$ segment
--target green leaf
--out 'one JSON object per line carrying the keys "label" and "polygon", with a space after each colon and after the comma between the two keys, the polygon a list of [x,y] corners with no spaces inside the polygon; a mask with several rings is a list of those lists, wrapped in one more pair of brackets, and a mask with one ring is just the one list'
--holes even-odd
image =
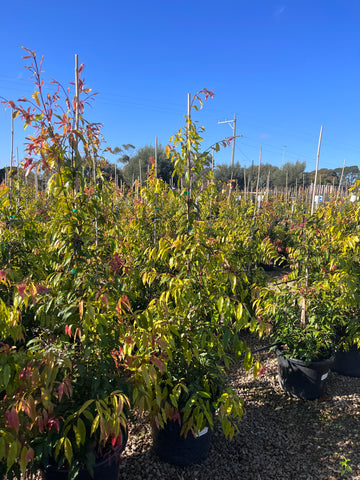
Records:
{"label": "green leaf", "polygon": [[66,437],[64,440],[64,450],[65,456],[69,464],[70,466],[71,464],[73,455],[73,451],[71,443],[69,439],[69,438]]}
{"label": "green leaf", "polygon": [[94,400],[92,399],[88,400],[81,406],[81,407],[77,413],[79,415],[80,415],[88,408],[90,404],[94,402]]}
{"label": "green leaf", "polygon": [[92,424],[91,429],[90,436],[94,435],[93,434],[97,429],[99,425],[100,420],[100,416],[98,415],[97,415],[94,420]]}
{"label": "green leaf", "polygon": [[253,359],[252,354],[250,349],[249,349],[245,352],[244,361],[244,366],[247,372],[252,367]]}
{"label": "green leaf", "polygon": [[4,457],[5,451],[5,447],[6,447],[5,443],[5,439],[2,437],[0,437],[0,460]]}
{"label": "green leaf", "polygon": [[86,428],[84,423],[82,419],[80,418],[78,418],[77,425],[78,432],[80,437],[80,443],[83,444],[85,443],[86,437]]}
{"label": "green leaf", "polygon": [[4,367],[3,372],[3,376],[4,386],[6,387],[8,385],[11,375],[11,369],[9,365],[7,363]]}
{"label": "green leaf", "polygon": [[9,471],[12,466],[13,466],[18,455],[19,451],[21,447],[20,442],[17,440],[10,444],[7,457],[7,470]]}
{"label": "green leaf", "polygon": [[216,306],[217,304],[217,308],[219,312],[220,313],[221,313],[223,308],[224,303],[224,299],[225,298],[221,297],[217,300]]}

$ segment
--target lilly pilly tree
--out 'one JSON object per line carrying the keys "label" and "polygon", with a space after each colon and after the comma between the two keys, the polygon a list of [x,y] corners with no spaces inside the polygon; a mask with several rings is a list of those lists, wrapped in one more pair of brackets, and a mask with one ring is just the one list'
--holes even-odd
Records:
{"label": "lilly pilly tree", "polygon": [[[14,310],[23,314],[23,337],[31,342],[20,342],[13,348],[3,345],[0,352],[1,367],[9,372],[5,378],[0,378],[0,391],[5,392],[0,423],[0,473],[19,478],[31,462],[42,466],[50,457],[59,467],[67,466],[73,477],[90,455],[92,464],[95,460],[95,451],[88,451],[94,441],[107,450],[110,437],[114,440],[113,447],[121,436],[118,420],[127,401],[122,393],[121,372],[111,354],[121,336],[112,306],[119,299],[105,292],[109,285],[108,276],[104,272],[104,256],[109,254],[106,242],[97,242],[98,234],[105,229],[104,204],[109,197],[99,188],[86,188],[86,179],[83,171],[95,168],[101,157],[100,125],[87,122],[83,116],[84,106],[93,96],[90,89],[85,88],[83,80],[78,78],[75,97],[71,100],[70,93],[54,80],[55,92],[46,94],[42,73],[42,60],[38,62],[35,52],[25,49],[31,62],[27,68],[35,79],[35,90],[30,99],[22,97],[16,102],[3,100],[14,116],[22,118],[25,127],[34,130],[27,136],[25,168],[29,171],[33,168],[42,169],[49,174],[47,201],[49,214],[42,224],[42,240],[39,244],[42,278],[42,297],[33,288],[33,282],[27,277],[22,280],[21,290],[15,285],[9,319]],[[94,416],[94,405],[101,405],[107,418],[106,424],[89,425],[89,432],[79,421],[76,412]],[[30,380],[26,377],[17,380],[22,371],[29,372]],[[61,385],[66,385],[65,396]],[[83,69],[82,65],[79,69],[79,78]],[[51,426],[46,423],[50,418]]]}
{"label": "lilly pilly tree", "polygon": [[[244,355],[244,363],[247,370],[254,364],[250,350],[241,336],[242,330],[252,326],[252,317],[242,303],[249,292],[250,286],[246,278],[237,275],[231,267],[223,243],[209,236],[207,222],[201,221],[203,212],[208,217],[208,210],[203,208],[213,187],[210,176],[204,189],[202,184],[207,154],[201,150],[203,128],[198,129],[188,113],[185,126],[172,138],[173,148],[169,148],[177,177],[185,179],[186,187],[167,196],[168,203],[176,202],[177,210],[173,215],[177,219],[170,235],[160,223],[168,219],[160,214],[157,241],[142,253],[142,280],[148,292],[152,292],[152,298],[143,312],[133,312],[133,328],[131,339],[127,345],[127,364],[134,383],[133,402],[140,412],[145,412],[156,427],[163,428],[167,422],[177,420],[181,425],[181,434],[185,436],[191,431],[195,435],[206,427],[213,428],[215,411],[219,415],[225,436],[232,437],[243,414],[243,400],[227,385],[225,371],[231,360],[231,354]],[[204,90],[194,97],[192,105],[197,108],[202,105],[202,95],[209,96],[210,92]],[[148,189],[152,188],[151,178]]]}
{"label": "lilly pilly tree", "polygon": [[80,65],[78,72],[77,90],[74,98],[70,98],[70,88],[66,89],[56,80],[50,80],[55,87],[55,92],[45,92],[42,67],[43,57],[39,62],[35,52],[23,47],[28,54],[22,58],[32,60],[30,64],[25,67],[31,74],[35,81],[35,89],[31,99],[20,97],[17,102],[3,99],[4,104],[12,109],[13,118],[20,116],[24,123],[24,128],[33,127],[33,134],[26,137],[25,153],[26,153],[24,169],[28,171],[34,168],[40,168],[53,175],[60,174],[62,185],[69,184],[74,187],[75,179],[86,167],[93,170],[94,164],[94,158],[98,157],[101,139],[99,123],[88,123],[83,116],[84,108],[93,98],[96,93],[92,93],[91,89],[85,87],[84,81],[81,77],[84,65]]}
{"label": "lilly pilly tree", "polygon": [[[191,98],[188,95],[188,111],[185,117],[186,121],[185,128],[180,128],[178,132],[170,138],[171,146],[169,144],[166,148],[167,157],[171,157],[174,169],[173,176],[177,176],[179,182],[185,181],[186,191],[182,192],[186,195],[187,224],[188,228],[192,228],[191,225],[194,218],[193,214],[195,213],[192,191],[199,188],[203,180],[205,170],[204,167],[208,164],[209,152],[213,149],[218,152],[222,146],[227,147],[233,138],[219,141],[206,150],[201,150],[203,139],[201,135],[205,131],[204,127],[197,125],[197,122],[192,120],[191,115],[191,108],[197,111],[203,107],[203,99],[213,98],[214,92],[206,89],[202,89]],[[212,178],[211,174],[208,179]]]}

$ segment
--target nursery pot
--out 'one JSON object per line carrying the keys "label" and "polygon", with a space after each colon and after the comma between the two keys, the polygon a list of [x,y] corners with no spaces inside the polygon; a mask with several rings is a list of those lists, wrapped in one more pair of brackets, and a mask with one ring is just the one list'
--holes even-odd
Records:
{"label": "nursery pot", "polygon": [[360,348],[354,345],[350,347],[348,351],[340,350],[336,351],[335,355],[334,364],[332,370],[342,375],[354,377],[360,377]]}
{"label": "nursery pot", "polygon": [[[128,436],[127,437],[127,432],[123,434],[123,441],[120,447],[110,455],[96,462],[93,469],[94,474],[93,478],[87,469],[81,469],[75,480],[118,480],[119,474],[120,457],[126,445]],[[55,466],[49,465],[43,470],[44,480],[68,480],[68,471],[64,469],[59,469]]]}
{"label": "nursery pot", "polygon": [[206,427],[195,436],[189,431],[186,437],[180,436],[181,427],[178,422],[168,421],[165,425],[163,429],[159,429],[153,423],[152,428],[153,448],[156,454],[161,460],[174,465],[184,466],[201,462],[208,456],[210,447],[211,431]]}
{"label": "nursery pot", "polygon": [[334,356],[327,359],[306,364],[303,360],[285,357],[281,350],[277,350],[279,381],[281,388],[293,397],[300,398],[306,400],[312,400],[321,397],[324,392],[325,383],[334,361]]}

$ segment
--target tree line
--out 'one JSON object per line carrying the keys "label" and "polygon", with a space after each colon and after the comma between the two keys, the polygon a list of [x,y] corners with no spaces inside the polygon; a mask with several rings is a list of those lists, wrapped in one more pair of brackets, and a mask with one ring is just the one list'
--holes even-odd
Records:
{"label": "tree line", "polygon": [[[241,166],[238,161],[232,166],[224,164],[214,166],[214,177],[215,183],[220,189],[223,184],[233,180],[239,189],[251,189],[255,187],[259,178],[259,188],[280,188],[300,186],[309,187],[315,180],[315,170],[306,172],[306,162],[295,161],[296,163],[287,162],[281,168],[267,163],[260,165],[260,171],[258,165],[252,165],[248,167]],[[115,173],[119,184],[124,184],[130,187],[137,181],[142,184],[146,181],[147,175],[155,158],[155,147],[150,145],[137,149],[131,143],[113,149],[115,160],[114,164],[109,163],[103,168],[107,175],[114,177]],[[317,184],[338,186],[341,182],[344,186],[353,184],[360,176],[360,171],[357,165],[332,169],[322,168],[318,170]],[[169,184],[177,185],[177,178],[173,176],[173,167],[171,159],[167,157],[165,149],[161,145],[157,147],[157,175]],[[212,156],[208,154],[204,176],[212,167]]]}
{"label": "tree line", "polygon": [[[257,180],[260,189],[268,188],[273,189],[279,188],[308,187],[315,181],[315,171],[306,171],[306,163],[298,161],[294,163],[286,162],[282,168],[267,163],[260,165],[260,173],[258,165],[253,164],[246,168],[237,162],[232,166],[224,164],[214,166],[214,180],[219,189],[225,184],[232,180],[241,191],[245,188],[249,191],[256,188]],[[152,164],[155,160],[155,146],[147,145],[137,149],[132,144],[127,144],[114,148],[112,152],[114,158],[100,166],[106,179],[115,178],[119,186],[122,185],[132,188],[135,182],[145,183]],[[352,185],[360,176],[359,166],[353,165],[333,169],[321,168],[318,172],[317,184],[338,186],[341,180],[342,186]],[[178,184],[178,179],[173,174],[174,170],[171,160],[167,155],[165,148],[160,145],[156,148],[157,166],[157,176],[174,187]],[[204,171],[204,178],[208,170],[212,168],[212,157],[209,153]],[[0,183],[4,181],[9,167],[0,169]],[[29,182],[33,181],[34,173],[29,174]]]}

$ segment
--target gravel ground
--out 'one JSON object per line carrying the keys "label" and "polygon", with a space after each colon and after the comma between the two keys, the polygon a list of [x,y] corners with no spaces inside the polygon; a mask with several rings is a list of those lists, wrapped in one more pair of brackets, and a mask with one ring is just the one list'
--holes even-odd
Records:
{"label": "gravel ground", "polygon": [[[288,397],[279,387],[277,377],[277,362],[275,353],[266,351],[258,354],[266,371],[255,380],[251,371],[246,374],[240,362],[234,365],[229,373],[229,378],[232,385],[245,400],[246,413],[239,424],[239,432],[231,441],[225,440],[218,423],[213,433],[210,452],[207,459],[200,464],[184,467],[175,467],[157,459],[152,450],[152,442],[149,424],[139,420],[130,426],[129,439],[121,463],[119,480],[293,480],[321,480],[360,479],[360,378],[345,377],[332,372],[328,377],[325,397],[314,401],[304,401]],[[258,340],[251,347],[261,346]]]}

